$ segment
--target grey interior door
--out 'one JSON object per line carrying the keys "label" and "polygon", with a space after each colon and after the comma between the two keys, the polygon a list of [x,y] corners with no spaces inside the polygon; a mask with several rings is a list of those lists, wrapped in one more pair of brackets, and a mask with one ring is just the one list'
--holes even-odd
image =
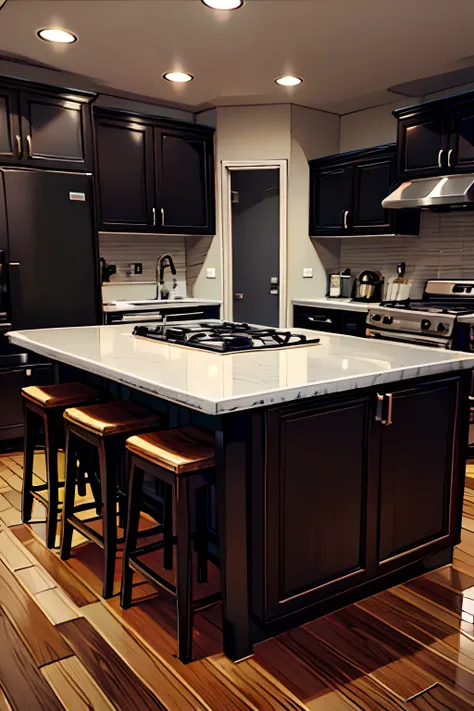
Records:
{"label": "grey interior door", "polygon": [[232,264],[233,292],[233,320],[279,327],[280,253],[280,185],[279,170],[274,168],[253,170],[251,169],[231,171],[232,210]]}

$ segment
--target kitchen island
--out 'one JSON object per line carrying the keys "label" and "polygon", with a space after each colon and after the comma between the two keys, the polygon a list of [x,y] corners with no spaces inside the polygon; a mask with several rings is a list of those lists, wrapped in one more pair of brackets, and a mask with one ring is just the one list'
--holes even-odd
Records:
{"label": "kitchen island", "polygon": [[[74,369],[74,378],[94,376],[129,387],[132,397],[148,397],[151,405],[170,401],[180,406],[191,422],[215,430],[217,465],[217,508],[224,623],[224,651],[235,661],[251,653],[253,643],[428,570],[449,563],[460,533],[471,380],[474,358],[466,354],[355,338],[312,331],[307,335],[321,338],[319,343],[265,351],[221,354],[133,337],[131,325],[11,332],[11,342]],[[71,372],[59,365],[58,378]]]}

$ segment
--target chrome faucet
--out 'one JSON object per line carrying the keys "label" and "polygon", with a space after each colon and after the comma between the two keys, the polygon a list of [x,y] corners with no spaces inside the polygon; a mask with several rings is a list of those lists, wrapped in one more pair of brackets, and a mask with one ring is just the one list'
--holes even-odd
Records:
{"label": "chrome faucet", "polygon": [[169,268],[173,277],[173,287],[172,285],[173,293],[177,286],[176,269],[172,257],[168,254],[164,254],[156,261],[156,299],[168,300],[170,296],[170,292],[164,283],[164,275],[165,269]]}

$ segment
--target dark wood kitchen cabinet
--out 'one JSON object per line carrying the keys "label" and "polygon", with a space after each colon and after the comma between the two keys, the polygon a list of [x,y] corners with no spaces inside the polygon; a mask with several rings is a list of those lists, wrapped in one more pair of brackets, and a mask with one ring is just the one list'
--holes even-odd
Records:
{"label": "dark wood kitchen cabinet", "polygon": [[75,170],[82,171],[90,169],[92,156],[90,104],[93,94],[71,93],[50,87],[6,80],[0,84],[0,164],[15,164],[20,166],[61,170]]}
{"label": "dark wood kitchen cabinet", "polygon": [[395,177],[396,146],[389,145],[310,161],[310,235],[318,237],[334,237],[399,234],[419,234],[419,212],[394,210],[387,210],[382,207],[382,200],[390,193]]}
{"label": "dark wood kitchen cabinet", "polygon": [[102,229],[120,229],[126,231],[152,231],[155,218],[154,210],[153,131],[151,127],[99,116],[95,121],[95,133],[98,177],[97,187],[99,211]]}
{"label": "dark wood kitchen cabinet", "polygon": [[457,375],[418,379],[383,388],[371,387],[362,390],[269,408],[260,418],[254,416],[253,432],[257,439],[266,433],[265,449],[252,460],[252,498],[257,515],[252,520],[252,610],[256,617],[275,632],[282,629],[340,607],[339,598],[358,586],[373,583],[379,578],[443,551],[459,542],[462,510],[462,496],[468,425],[468,396],[472,374],[468,371]]}
{"label": "dark wood kitchen cabinet", "polygon": [[378,563],[382,571],[399,566],[402,558],[413,559],[434,543],[450,542],[450,518],[455,451],[453,447],[460,382],[457,377],[414,387],[385,393],[380,408],[385,408],[387,424],[380,427],[380,479],[379,540]]}
{"label": "dark wood kitchen cabinet", "polygon": [[397,174],[400,179],[406,179],[435,176],[453,173],[472,172],[474,168],[474,91],[394,111],[398,121],[398,143]]}
{"label": "dark wood kitchen cabinet", "polygon": [[[341,304],[341,309],[329,307],[313,307],[294,305],[294,327],[351,335],[365,338],[366,328],[367,311],[359,311],[344,310]],[[333,299],[336,303],[338,299]]]}
{"label": "dark wood kitchen cabinet", "polygon": [[110,111],[97,110],[94,115],[97,168],[97,187],[101,229],[110,231],[153,232],[163,234],[175,234],[198,235],[215,233],[215,206],[213,130],[205,127]]}

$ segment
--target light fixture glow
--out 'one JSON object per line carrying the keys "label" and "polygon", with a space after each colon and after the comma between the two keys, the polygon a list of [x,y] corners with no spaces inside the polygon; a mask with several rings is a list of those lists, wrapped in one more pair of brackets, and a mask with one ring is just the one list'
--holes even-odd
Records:
{"label": "light fixture glow", "polygon": [[220,10],[234,10],[239,8],[243,6],[245,0],[201,0],[205,5],[213,9]]}
{"label": "light fixture glow", "polygon": [[302,83],[303,79],[299,77],[289,75],[285,75],[275,79],[275,83],[282,86],[291,87],[296,86]]}
{"label": "light fixture glow", "polygon": [[66,30],[61,29],[57,28],[46,28],[38,31],[38,35],[42,40],[50,42],[57,43],[67,44],[75,42],[78,38],[72,33]]}
{"label": "light fixture glow", "polygon": [[191,74],[184,72],[174,71],[172,72],[166,72],[163,76],[164,79],[170,82],[177,83],[187,83],[193,80],[195,78]]}

